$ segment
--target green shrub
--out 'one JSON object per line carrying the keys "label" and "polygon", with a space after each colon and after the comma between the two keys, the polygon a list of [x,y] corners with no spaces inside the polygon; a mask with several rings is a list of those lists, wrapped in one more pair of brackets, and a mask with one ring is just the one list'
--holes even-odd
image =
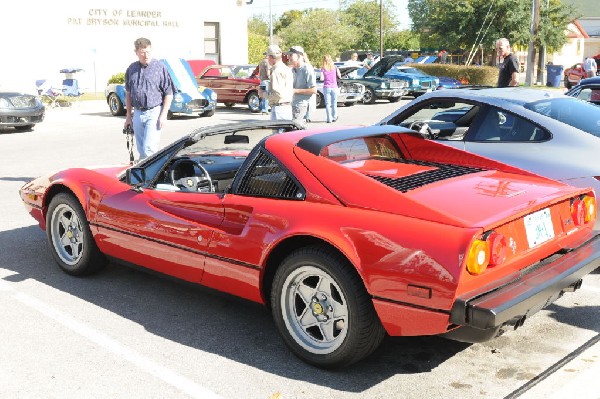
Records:
{"label": "green shrub", "polygon": [[466,84],[492,86],[496,86],[498,77],[498,68],[489,66],[468,66],[448,64],[408,64],[431,75],[438,76],[446,76],[454,78]]}
{"label": "green shrub", "polygon": [[107,84],[124,84],[125,82],[125,73],[119,73],[114,75],[109,79]]}

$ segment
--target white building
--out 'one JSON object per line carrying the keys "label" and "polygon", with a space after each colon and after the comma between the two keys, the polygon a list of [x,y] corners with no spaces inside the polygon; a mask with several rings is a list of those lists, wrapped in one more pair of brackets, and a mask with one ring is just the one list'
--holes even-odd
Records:
{"label": "white building", "polygon": [[210,59],[224,63],[247,63],[247,9],[246,0],[205,0],[170,2],[155,0],[54,0],[34,2],[11,2],[11,7],[0,14],[0,24],[4,33],[2,43],[2,60],[0,64],[0,81],[16,84],[33,84],[39,79],[62,80],[65,76],[58,72],[64,68],[81,68],[85,71],[77,74],[81,86],[86,87],[88,91],[102,92],[109,78],[113,75],[124,71],[130,63],[138,59],[134,53],[134,40],[140,37],[151,39],[154,58],[177,57],[187,59]]}

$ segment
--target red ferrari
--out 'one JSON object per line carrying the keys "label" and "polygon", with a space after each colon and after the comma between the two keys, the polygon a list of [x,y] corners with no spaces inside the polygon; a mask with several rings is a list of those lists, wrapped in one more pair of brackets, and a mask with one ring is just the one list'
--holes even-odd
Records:
{"label": "red ferrari", "polygon": [[596,196],[591,189],[578,189],[510,166],[425,139],[415,132],[396,126],[379,126],[305,131],[290,122],[253,122],[201,128],[134,166],[94,169],[70,169],[35,179],[19,191],[27,209],[47,234],[53,257],[66,274],[83,275],[97,272],[109,261],[133,264],[268,305],[285,343],[300,359],[322,368],[338,368],[360,360],[377,348],[386,333],[393,336],[438,335],[469,342],[485,341],[522,325],[529,316],[581,285],[582,278],[600,265],[600,241],[592,229],[596,216]]}

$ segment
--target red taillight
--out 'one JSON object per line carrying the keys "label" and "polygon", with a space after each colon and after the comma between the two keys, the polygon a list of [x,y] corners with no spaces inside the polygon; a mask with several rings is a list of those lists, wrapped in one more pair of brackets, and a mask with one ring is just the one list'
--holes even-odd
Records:
{"label": "red taillight", "polygon": [[596,200],[594,196],[585,195],[580,197],[571,199],[571,216],[576,226],[595,221],[596,217]]}
{"label": "red taillight", "polygon": [[571,200],[571,216],[574,222],[577,226],[584,224],[585,216],[585,205],[583,201],[579,198],[575,198]]}
{"label": "red taillight", "polygon": [[506,258],[506,238],[501,234],[497,233],[494,231],[490,231],[483,234],[482,239],[474,240],[467,254],[467,261],[466,265],[467,269],[471,274],[478,275],[484,272],[488,266],[490,267],[502,264]]}
{"label": "red taillight", "polygon": [[500,265],[505,261],[506,257],[506,238],[501,234],[495,232],[491,232],[487,238],[487,240],[490,244],[490,266]]}

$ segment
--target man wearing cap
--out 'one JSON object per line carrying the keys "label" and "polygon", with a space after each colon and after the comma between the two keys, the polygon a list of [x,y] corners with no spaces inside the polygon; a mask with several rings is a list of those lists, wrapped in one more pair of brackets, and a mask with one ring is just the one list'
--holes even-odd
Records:
{"label": "man wearing cap", "polygon": [[271,107],[271,120],[292,120],[292,109],[291,105],[293,94],[293,75],[291,69],[282,62],[282,52],[278,45],[270,45],[266,50],[268,61],[271,66],[271,72],[268,87],[268,100]]}
{"label": "man wearing cap", "polygon": [[305,61],[305,54],[304,49],[300,46],[292,46],[288,53],[291,64],[293,68],[293,73],[294,77],[293,86],[292,112],[293,120],[305,127],[306,121],[305,117],[308,109],[311,96],[317,93],[316,84],[316,79],[314,69],[310,64]]}

